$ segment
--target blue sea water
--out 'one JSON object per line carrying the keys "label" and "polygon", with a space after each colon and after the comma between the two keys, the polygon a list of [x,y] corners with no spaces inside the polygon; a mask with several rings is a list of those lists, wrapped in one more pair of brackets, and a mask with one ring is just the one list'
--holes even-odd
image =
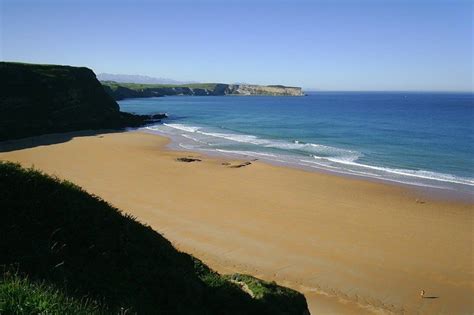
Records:
{"label": "blue sea water", "polygon": [[283,163],[306,168],[311,168],[410,184],[473,192],[474,180],[474,109],[472,93],[357,92],[313,92],[304,97],[228,96],[175,96],[156,98],[130,99],[119,102],[121,110],[141,114],[165,112],[170,116],[163,123],[146,127],[149,131],[167,135],[174,139],[175,144],[186,149],[256,158],[276,163]]}

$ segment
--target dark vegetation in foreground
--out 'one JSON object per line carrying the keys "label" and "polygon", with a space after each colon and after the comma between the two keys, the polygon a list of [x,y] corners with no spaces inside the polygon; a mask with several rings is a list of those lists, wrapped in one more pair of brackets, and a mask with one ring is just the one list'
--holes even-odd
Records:
{"label": "dark vegetation in foreground", "polygon": [[106,314],[107,311],[95,301],[84,298],[80,299],[68,297],[64,293],[53,286],[39,281],[32,281],[26,277],[17,275],[12,269],[8,272],[4,272],[3,277],[0,281],[0,314],[77,314],[81,315],[98,314]]}
{"label": "dark vegetation in foreground", "polygon": [[127,127],[137,127],[147,123],[151,119],[159,119],[165,116],[157,115],[153,117],[120,112],[119,107],[115,100],[107,94],[91,69],[83,67],[76,67],[53,65],[45,65],[4,62],[0,62],[0,125],[0,141],[27,137],[50,133],[55,133],[91,129],[117,129]]}
{"label": "dark vegetation in foreground", "polygon": [[[89,194],[76,185],[50,177],[32,169],[23,169],[19,165],[7,162],[0,162],[0,261],[2,276],[0,274],[0,314],[29,314],[33,313],[54,314],[223,314],[307,314],[307,304],[303,295],[295,291],[245,275],[221,276],[192,256],[178,251],[163,236],[95,196]],[[253,293],[244,292],[250,289]]]}

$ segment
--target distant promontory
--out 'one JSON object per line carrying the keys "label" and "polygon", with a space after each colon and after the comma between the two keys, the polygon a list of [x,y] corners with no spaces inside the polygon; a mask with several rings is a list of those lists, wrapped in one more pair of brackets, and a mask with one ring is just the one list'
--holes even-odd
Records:
{"label": "distant promontory", "polygon": [[280,85],[271,85],[265,86],[261,85],[241,84],[205,83],[195,83],[174,85],[172,84],[151,84],[129,83],[124,83],[112,81],[101,81],[107,93],[112,96],[115,100],[121,100],[127,98],[137,98],[182,95],[209,96],[238,95],[245,95],[288,96],[305,96],[301,87],[291,87]]}

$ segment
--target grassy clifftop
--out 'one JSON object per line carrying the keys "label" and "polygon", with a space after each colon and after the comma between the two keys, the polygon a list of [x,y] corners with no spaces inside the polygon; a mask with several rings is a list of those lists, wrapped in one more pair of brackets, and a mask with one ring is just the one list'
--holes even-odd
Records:
{"label": "grassy clifftop", "polygon": [[133,126],[141,124],[145,118],[120,112],[118,104],[105,91],[93,72],[89,68],[52,65],[44,65],[4,62],[0,62],[0,125],[0,141],[49,133],[89,129],[121,128],[127,126]]}
{"label": "grassy clifftop", "polygon": [[46,303],[34,303],[30,301],[54,301],[46,305],[61,305],[85,310],[92,309],[94,313],[116,314],[120,312],[144,314],[307,314],[307,306],[304,296],[295,291],[245,275],[221,276],[190,255],[178,251],[163,236],[95,196],[91,195],[72,183],[59,180],[30,169],[24,169],[14,163],[0,163],[0,264],[10,275],[12,268],[19,276],[0,276],[0,313],[7,313],[20,304],[29,301],[30,313],[54,313],[54,309],[41,309]]}
{"label": "grassy clifftop", "polygon": [[115,90],[120,87],[125,87],[134,90],[139,90],[159,88],[182,88],[203,89],[213,90],[221,83],[194,83],[177,85],[173,84],[152,84],[130,83],[120,83],[113,81],[101,81],[102,84],[109,87],[113,90]]}
{"label": "grassy clifftop", "polygon": [[101,81],[102,84],[105,90],[110,96],[116,100],[121,100],[127,98],[131,98],[156,97],[170,95],[224,95],[228,86],[227,84],[213,83],[201,83],[177,85],[167,84],[150,84],[128,83],[120,83],[112,81]]}
{"label": "grassy clifftop", "polygon": [[101,81],[107,93],[117,100],[121,100],[126,98],[155,97],[173,95],[219,96],[220,95],[255,95],[288,96],[300,96],[304,95],[301,88],[297,87],[288,87],[280,85],[273,85],[267,86],[259,85],[237,84],[209,83],[200,83],[176,85],[168,84],[150,84],[128,83],[120,83],[112,81]]}

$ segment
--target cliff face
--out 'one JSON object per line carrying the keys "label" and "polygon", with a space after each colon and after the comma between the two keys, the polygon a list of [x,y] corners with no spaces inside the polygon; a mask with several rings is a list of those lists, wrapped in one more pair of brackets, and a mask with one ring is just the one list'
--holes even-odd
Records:
{"label": "cliff face", "polygon": [[128,98],[153,97],[180,95],[188,95],[203,96],[208,95],[212,96],[233,95],[259,95],[282,96],[303,96],[304,94],[301,88],[297,87],[288,87],[279,85],[267,86],[241,84],[237,85],[215,83],[207,84],[194,84],[173,86],[165,85],[142,84],[126,83],[119,83],[111,81],[103,81],[102,83],[107,93],[117,100]]}
{"label": "cliff face", "polygon": [[289,87],[278,85],[263,86],[259,85],[247,85],[243,84],[241,85],[229,85],[227,89],[229,90],[227,94],[244,95],[260,95],[283,96],[303,96],[304,94],[301,88],[297,87]]}
{"label": "cliff face", "polygon": [[119,112],[119,105],[106,93],[93,72],[89,68],[52,65],[42,65],[0,62],[0,83],[2,87],[0,91],[0,140],[19,138],[48,133],[88,129],[118,128],[142,123],[145,118]]}

